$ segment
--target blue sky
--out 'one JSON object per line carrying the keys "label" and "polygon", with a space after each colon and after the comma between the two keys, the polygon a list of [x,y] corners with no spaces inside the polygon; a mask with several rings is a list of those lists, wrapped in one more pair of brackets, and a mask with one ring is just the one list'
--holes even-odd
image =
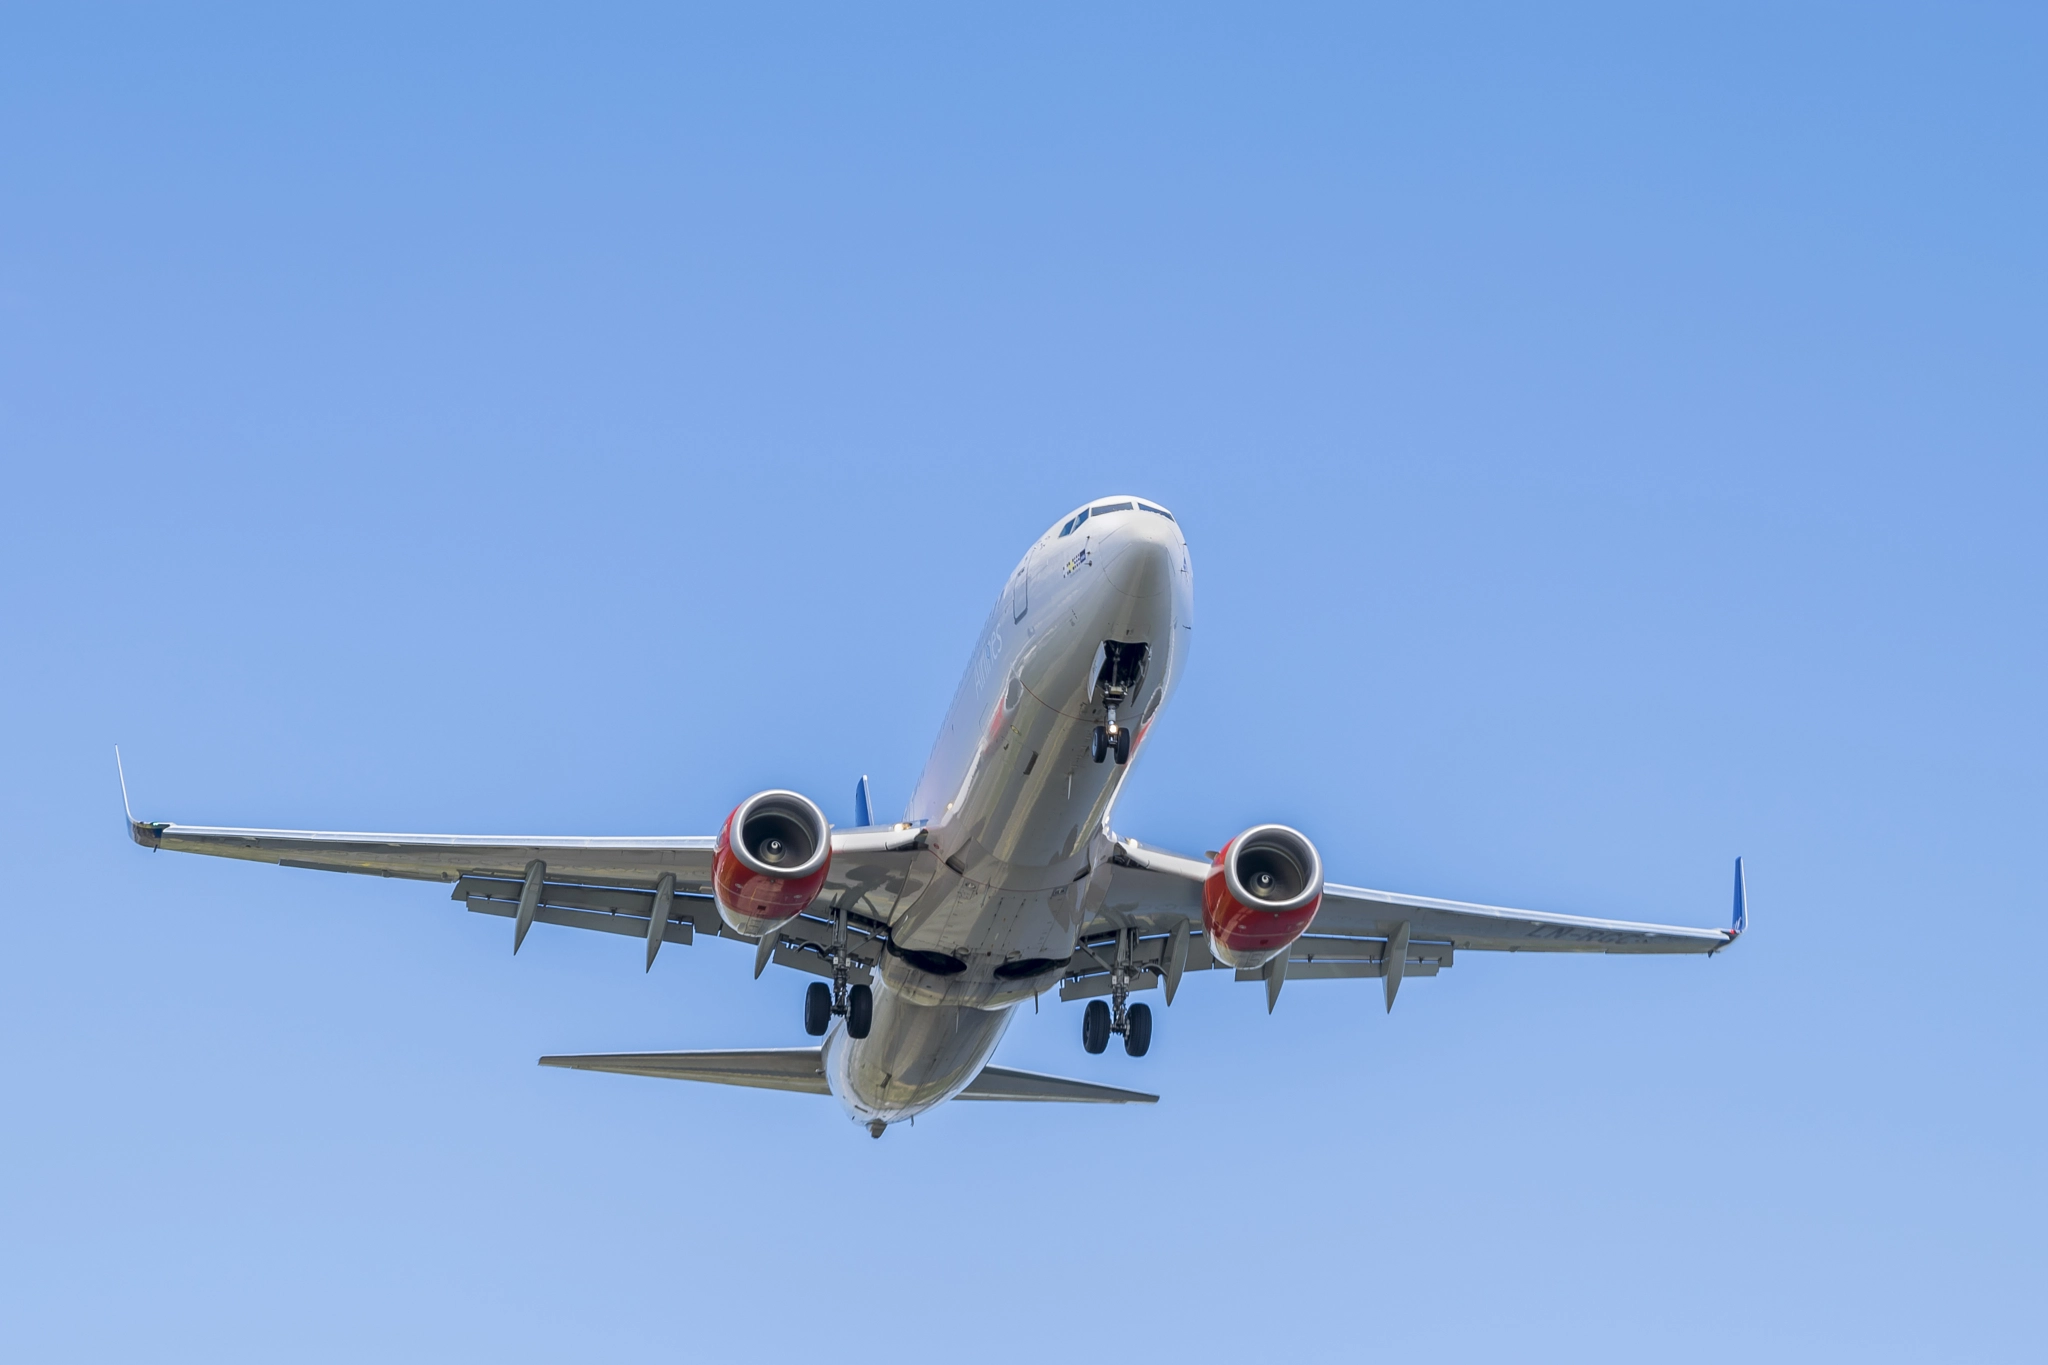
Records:
{"label": "blue sky", "polygon": [[[721,10],[12,10],[0,19],[0,608],[8,666],[0,672],[0,1034],[11,1053],[0,1161],[0,1352],[34,1360],[1042,1359],[1079,1350],[1190,1360],[2032,1359],[2044,1270],[2043,689],[2048,374],[2048,28],[2030,7],[1808,6],[1616,8],[732,7]],[[504,922],[464,914],[436,887],[146,854],[120,837],[111,747],[122,744],[139,815],[201,823],[561,833],[708,832],[749,791],[793,785],[845,820],[863,771],[888,809],[906,799],[982,616],[1030,538],[1077,502],[1117,490],[1161,499],[1189,531],[1197,579],[1195,656],[1117,815],[1124,833],[1191,852],[1274,818],[1305,828],[1343,882],[1602,915],[1720,924],[1734,855],[1749,858],[1753,933],[1713,961],[1467,956],[1382,1015],[1371,983],[1302,983],[1267,1018],[1258,988],[1192,978],[1143,1061],[1081,1053],[1078,1005],[1019,1019],[1002,1062],[1159,1090],[1156,1109],[954,1106],[873,1143],[827,1101],[537,1069],[542,1052],[799,1044],[801,980],[709,942],[640,971],[637,944],[539,927],[515,962]]]}

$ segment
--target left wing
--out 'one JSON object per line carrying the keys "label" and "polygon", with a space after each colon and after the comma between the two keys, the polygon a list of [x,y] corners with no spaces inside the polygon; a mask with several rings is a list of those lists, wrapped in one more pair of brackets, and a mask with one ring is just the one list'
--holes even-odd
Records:
{"label": "left wing", "polygon": [[[1402,978],[1432,975],[1452,965],[1457,951],[1648,953],[1711,954],[1731,944],[1746,929],[1747,907],[1742,861],[1736,860],[1734,914],[1729,927],[1716,929],[1617,920],[1490,906],[1327,883],[1316,918],[1286,956],[1262,969],[1237,971],[1238,980],[1264,980],[1271,1004],[1285,979],[1364,977],[1385,979],[1389,1007]],[[1107,892],[1084,926],[1081,949],[1061,993],[1063,1000],[1108,994],[1118,966],[1129,974],[1133,991],[1164,983],[1170,1001],[1181,972],[1216,967],[1201,936],[1201,888],[1211,864],[1121,839],[1112,848]]]}

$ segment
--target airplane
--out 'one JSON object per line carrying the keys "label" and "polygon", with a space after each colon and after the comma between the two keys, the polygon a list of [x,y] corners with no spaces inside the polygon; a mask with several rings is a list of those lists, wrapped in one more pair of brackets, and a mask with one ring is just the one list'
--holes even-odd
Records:
{"label": "airplane", "polygon": [[1192,568],[1182,526],[1160,502],[1127,495],[1094,500],[1051,524],[1018,563],[988,618],[902,820],[874,821],[867,777],[855,784],[855,825],[836,829],[815,801],[793,790],[765,789],[737,803],[715,836],[559,837],[347,833],[193,826],[126,819],[139,845],[310,869],[452,883],[452,898],[473,912],[511,919],[515,955],[535,923],[627,935],[644,941],[647,971],[663,946],[713,936],[753,946],[756,979],[770,964],[819,976],[803,994],[803,1026],[821,1044],[798,1048],[545,1056],[541,1065],[830,1095],[874,1137],[949,1100],[1151,1103],[1155,1094],[991,1065],[991,1056],[1023,1001],[1082,1001],[1083,1049],[1100,1055],[1115,1036],[1133,1059],[1147,1055],[1154,1030],[1151,1006],[1129,997],[1156,989],[1169,1007],[1187,971],[1224,970],[1263,987],[1269,1013],[1287,980],[1378,979],[1389,1012],[1403,981],[1448,970],[1460,952],[1717,953],[1747,928],[1746,884],[1738,857],[1730,926],[1694,928],[1512,909],[1326,883],[1319,851],[1304,833],[1276,822],[1253,825],[1201,859],[1152,847],[1114,831],[1113,805],[1187,664],[1192,633]]}

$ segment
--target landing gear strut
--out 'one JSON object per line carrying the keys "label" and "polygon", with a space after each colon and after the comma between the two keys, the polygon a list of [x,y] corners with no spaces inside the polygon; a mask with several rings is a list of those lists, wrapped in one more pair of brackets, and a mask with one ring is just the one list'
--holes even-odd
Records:
{"label": "landing gear strut", "polygon": [[848,1036],[857,1040],[868,1036],[872,1024],[873,1000],[871,987],[864,984],[849,984],[850,962],[846,947],[846,911],[842,907],[833,911],[833,936],[831,950],[833,969],[831,983],[815,982],[806,991],[804,1014],[806,1033],[820,1037],[828,1031],[831,1017],[846,1018]]}
{"label": "landing gear strut", "polygon": [[1115,962],[1110,973],[1111,1003],[1092,999],[1083,1012],[1083,1046],[1089,1054],[1100,1054],[1106,1050],[1111,1034],[1122,1035],[1126,1053],[1135,1058],[1144,1056],[1148,1052],[1152,1034],[1152,1014],[1147,1004],[1128,1004],[1131,982],[1138,973],[1132,962],[1140,932],[1133,927],[1119,932]]}
{"label": "landing gear strut", "polygon": [[1104,641],[1102,663],[1095,681],[1106,707],[1106,723],[1095,727],[1091,747],[1092,761],[1100,763],[1113,754],[1118,765],[1127,765],[1131,753],[1132,737],[1130,728],[1119,724],[1118,708],[1132,697],[1138,689],[1148,651],[1144,643]]}

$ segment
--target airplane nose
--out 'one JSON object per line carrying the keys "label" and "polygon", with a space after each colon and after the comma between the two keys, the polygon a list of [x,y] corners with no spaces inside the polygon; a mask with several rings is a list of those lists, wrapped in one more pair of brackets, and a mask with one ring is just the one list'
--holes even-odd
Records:
{"label": "airplane nose", "polygon": [[1182,552],[1181,538],[1174,523],[1156,515],[1138,514],[1118,535],[1109,555],[1104,574],[1117,590],[1130,597],[1147,598],[1168,594],[1172,591]]}

